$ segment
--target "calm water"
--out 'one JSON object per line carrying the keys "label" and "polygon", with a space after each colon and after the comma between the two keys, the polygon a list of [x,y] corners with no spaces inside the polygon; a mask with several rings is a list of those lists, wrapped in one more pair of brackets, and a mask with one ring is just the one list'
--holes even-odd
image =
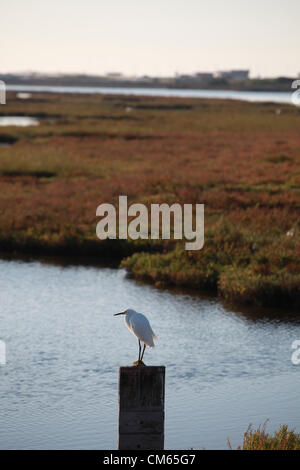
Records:
{"label": "calm water", "polygon": [[6,90],[28,92],[44,92],[67,93],[82,93],[117,94],[126,95],[149,96],[174,97],[197,98],[233,99],[238,100],[260,102],[271,102],[292,104],[291,97],[293,92],[281,92],[247,91],[223,90],[198,90],[155,88],[142,88],[110,87],[90,87],[68,86],[52,86],[20,85],[8,85]]}
{"label": "calm water", "polygon": [[30,126],[35,126],[39,124],[39,122],[36,118],[25,116],[0,116],[0,126],[19,126],[23,127]]}
{"label": "calm water", "polygon": [[118,366],[131,364],[137,357],[137,342],[125,327],[123,319],[112,314],[132,307],[147,314],[159,339],[157,347],[153,350],[146,350],[145,361],[148,365],[163,365],[167,366],[166,387],[166,449],[199,448],[227,448],[226,437],[230,436],[233,446],[238,446],[249,423],[259,425],[269,418],[268,430],[272,430],[281,423],[286,423],[300,431],[299,397],[300,379],[300,367],[291,364],[291,341],[300,338],[300,324],[290,321],[250,320],[243,315],[227,311],[216,300],[203,300],[187,294],[176,294],[139,284],[126,278],[124,271],[105,268],[81,267],[61,267],[34,262],[0,261],[1,304],[0,311],[0,338],[6,342],[7,364],[0,366],[0,394],[1,408],[0,447],[24,449],[94,449],[116,448],[117,434]]}

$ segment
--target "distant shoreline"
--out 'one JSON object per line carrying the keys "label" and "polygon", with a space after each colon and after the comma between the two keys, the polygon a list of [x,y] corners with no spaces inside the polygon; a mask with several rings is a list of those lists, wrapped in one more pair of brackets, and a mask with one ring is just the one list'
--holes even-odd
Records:
{"label": "distant shoreline", "polygon": [[297,77],[257,78],[234,79],[226,78],[212,78],[206,79],[191,75],[164,78],[160,77],[139,77],[133,79],[123,76],[116,78],[104,76],[76,75],[62,75],[52,76],[33,74],[26,75],[10,73],[0,74],[0,79],[4,81],[7,85],[38,86],[97,87],[124,88],[162,88],[169,89],[202,90],[255,91],[289,92],[293,81]]}
{"label": "distant shoreline", "polygon": [[160,88],[156,87],[121,87],[113,86],[115,87],[104,86],[100,87],[96,86],[91,87],[87,86],[72,86],[50,85],[33,85],[7,84],[7,91],[37,93],[51,93],[94,94],[121,95],[148,96],[165,98],[208,99],[238,100],[242,101],[287,104],[293,104],[291,100],[292,90],[286,91],[256,91],[209,89],[190,89],[168,88],[164,87]]}
{"label": "distant shoreline", "polygon": [[265,92],[290,92],[292,80],[289,85],[280,86],[252,85],[248,84],[234,83],[226,85],[218,84],[215,85],[211,84],[206,84],[202,86],[195,84],[175,84],[154,83],[123,81],[125,82],[101,82],[97,83],[93,82],[80,82],[53,80],[39,81],[24,80],[20,81],[12,82],[7,81],[8,86],[38,86],[65,87],[106,88],[144,88],[159,89],[174,90],[178,89],[189,90],[210,90],[214,91],[218,90],[227,91],[242,91]]}

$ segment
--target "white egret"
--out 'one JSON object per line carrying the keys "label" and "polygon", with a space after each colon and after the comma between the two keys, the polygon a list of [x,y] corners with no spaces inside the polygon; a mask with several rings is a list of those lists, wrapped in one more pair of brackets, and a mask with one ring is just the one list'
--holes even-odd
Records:
{"label": "white egret", "polygon": [[[147,346],[151,348],[155,347],[154,342],[157,339],[155,333],[154,333],[146,316],[131,309],[128,309],[123,312],[118,313],[113,316],[121,315],[125,315],[125,323],[128,329],[138,338],[139,350],[139,356],[138,360],[133,364],[140,365],[144,365],[143,361],[142,361],[146,347]],[[145,344],[141,355],[141,342]]]}

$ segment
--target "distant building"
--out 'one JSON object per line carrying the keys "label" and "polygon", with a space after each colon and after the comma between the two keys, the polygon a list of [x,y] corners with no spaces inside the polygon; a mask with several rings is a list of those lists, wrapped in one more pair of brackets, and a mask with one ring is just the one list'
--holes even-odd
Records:
{"label": "distant building", "polygon": [[231,70],[227,71],[221,71],[217,72],[215,76],[218,78],[224,78],[232,80],[245,80],[249,78],[249,70]]}
{"label": "distant building", "polygon": [[205,72],[199,72],[195,74],[195,78],[196,77],[201,80],[206,81],[213,79],[213,73]]}
{"label": "distant building", "polygon": [[185,80],[192,80],[194,79],[193,75],[185,74],[180,74],[182,75],[177,75],[176,79],[177,78]]}
{"label": "distant building", "polygon": [[123,77],[122,73],[116,72],[111,72],[106,74],[106,77],[110,79],[114,79],[118,80],[123,78]]}

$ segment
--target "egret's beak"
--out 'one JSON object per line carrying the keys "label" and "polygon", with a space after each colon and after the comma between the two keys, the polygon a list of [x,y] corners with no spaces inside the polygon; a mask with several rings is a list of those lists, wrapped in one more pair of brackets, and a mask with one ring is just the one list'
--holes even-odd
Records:
{"label": "egret's beak", "polygon": [[114,314],[114,316],[120,315],[124,315],[127,313],[125,312],[119,312],[121,313]]}

